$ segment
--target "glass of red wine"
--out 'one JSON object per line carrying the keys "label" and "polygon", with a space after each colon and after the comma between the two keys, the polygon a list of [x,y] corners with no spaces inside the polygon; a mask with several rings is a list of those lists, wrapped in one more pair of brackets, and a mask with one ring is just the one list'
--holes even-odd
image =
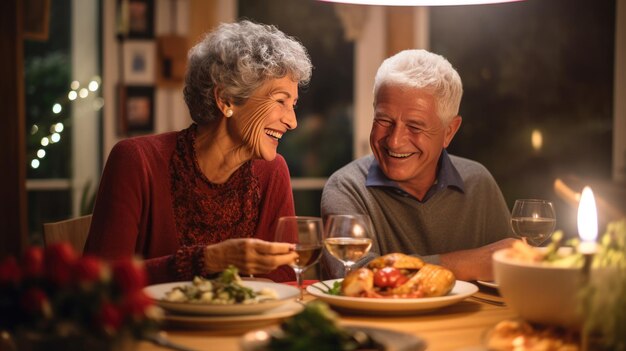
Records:
{"label": "glass of red wine", "polygon": [[298,288],[300,289],[300,295],[297,301],[302,301],[303,297],[302,277],[302,273],[317,262],[321,256],[324,234],[322,219],[317,217],[295,216],[289,216],[285,217],[281,217],[278,222],[274,239],[278,242],[290,242],[295,243],[295,250],[300,257],[290,264],[296,275]]}

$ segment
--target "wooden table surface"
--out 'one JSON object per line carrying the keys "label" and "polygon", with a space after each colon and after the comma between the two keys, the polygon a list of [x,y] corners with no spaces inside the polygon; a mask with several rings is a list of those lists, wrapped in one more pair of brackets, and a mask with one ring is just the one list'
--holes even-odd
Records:
{"label": "wooden table surface", "polygon": [[[456,304],[424,314],[404,316],[369,316],[340,313],[342,323],[352,325],[359,325],[389,329],[409,333],[419,337],[426,341],[428,350],[444,351],[449,350],[480,350],[484,333],[498,322],[515,317],[515,313],[508,306],[498,306],[482,302],[471,297]],[[206,350],[239,351],[241,338],[246,332],[260,328],[229,330],[195,330],[169,329],[166,325],[164,334],[173,342],[194,350]],[[482,287],[474,296],[503,301],[494,290]],[[163,350],[163,348],[143,341],[139,346],[138,351],[150,351]],[[304,301],[311,301],[315,297],[308,295]]]}

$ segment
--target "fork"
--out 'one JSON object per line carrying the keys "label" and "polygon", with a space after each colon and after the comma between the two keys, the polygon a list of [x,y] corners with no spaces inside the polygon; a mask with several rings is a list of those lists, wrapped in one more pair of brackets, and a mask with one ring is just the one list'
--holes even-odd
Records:
{"label": "fork", "polygon": [[501,307],[505,307],[507,305],[504,302],[490,299],[476,296],[474,295],[470,296],[470,298],[472,298],[476,300],[477,301],[492,305]]}
{"label": "fork", "polygon": [[188,348],[182,345],[173,342],[169,340],[165,334],[161,333],[156,333],[149,335],[143,335],[143,339],[161,347],[164,348],[177,351],[196,351],[196,350]]}

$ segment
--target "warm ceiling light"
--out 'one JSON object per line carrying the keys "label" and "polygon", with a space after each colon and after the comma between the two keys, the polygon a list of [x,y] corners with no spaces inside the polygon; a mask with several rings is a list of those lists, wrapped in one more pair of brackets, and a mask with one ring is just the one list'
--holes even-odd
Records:
{"label": "warm ceiling light", "polygon": [[464,5],[474,5],[498,3],[520,1],[522,0],[321,0],[321,1],[353,4],[366,5],[400,6],[441,6]]}

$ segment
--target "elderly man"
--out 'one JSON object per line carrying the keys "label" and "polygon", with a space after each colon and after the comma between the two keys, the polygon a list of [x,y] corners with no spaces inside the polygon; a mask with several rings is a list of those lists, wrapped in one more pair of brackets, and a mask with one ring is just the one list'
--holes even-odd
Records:
{"label": "elderly man", "polygon": [[[422,50],[406,50],[386,59],[379,68],[374,81],[374,118],[370,136],[370,145],[374,153],[354,161],[332,174],[324,188],[321,205],[323,216],[335,213],[364,213],[370,216],[374,225],[373,245],[370,253],[356,264],[363,265],[375,256],[395,252],[418,255],[428,262],[440,264],[452,270],[459,280],[492,280],[491,255],[494,251],[511,245],[510,213],[498,185],[485,167],[477,162],[447,154],[446,149],[459,129],[462,119],[458,114],[462,93],[461,79],[449,62],[441,56]],[[343,275],[343,265],[326,253],[323,263],[324,276],[336,277]]]}

